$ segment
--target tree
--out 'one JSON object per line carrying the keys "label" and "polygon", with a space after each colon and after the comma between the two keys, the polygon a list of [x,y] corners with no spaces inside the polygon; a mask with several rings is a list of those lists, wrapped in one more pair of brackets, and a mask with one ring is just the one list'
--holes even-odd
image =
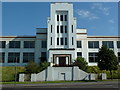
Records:
{"label": "tree", "polygon": [[110,72],[111,78],[112,80],[112,70],[117,70],[118,61],[116,56],[113,51],[113,50],[110,49],[105,46],[103,46],[99,49],[98,58],[98,67],[102,70],[109,70]]}
{"label": "tree", "polygon": [[33,73],[37,73],[40,72],[41,68],[40,70],[40,66],[33,61],[29,61],[26,67],[25,66],[26,71],[25,72],[29,74]]}
{"label": "tree", "polygon": [[50,63],[45,61],[41,61],[40,64],[41,71],[45,69],[49,66],[50,66]]}
{"label": "tree", "polygon": [[85,71],[87,71],[88,64],[85,60],[85,59],[81,57],[77,57],[77,58],[73,64],[73,66],[78,66],[80,70],[81,69]]}

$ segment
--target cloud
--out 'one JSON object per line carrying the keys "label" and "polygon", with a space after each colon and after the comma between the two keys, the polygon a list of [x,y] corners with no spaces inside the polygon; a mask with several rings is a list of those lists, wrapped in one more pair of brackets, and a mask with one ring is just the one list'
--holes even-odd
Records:
{"label": "cloud", "polygon": [[77,12],[77,13],[80,17],[89,19],[90,20],[98,19],[100,17],[98,17],[94,14],[87,10],[82,10],[78,9]]}
{"label": "cloud", "polygon": [[114,23],[116,22],[112,19],[108,20],[109,23]]}
{"label": "cloud", "polygon": [[110,13],[109,9],[110,11],[110,7],[104,7],[102,3],[96,3],[92,4],[91,10],[92,9],[96,9],[97,12],[99,9],[99,12],[104,14],[105,15],[109,15]]}

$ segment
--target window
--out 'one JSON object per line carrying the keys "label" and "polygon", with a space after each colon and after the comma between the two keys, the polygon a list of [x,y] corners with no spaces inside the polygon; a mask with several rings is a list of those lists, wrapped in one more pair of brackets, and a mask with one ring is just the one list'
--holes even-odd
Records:
{"label": "window", "polygon": [[99,48],[99,41],[88,41],[88,48]]}
{"label": "window", "polygon": [[35,48],[35,41],[24,41],[24,48]]}
{"label": "window", "polygon": [[67,45],[67,37],[65,37],[65,45]]}
{"label": "window", "polygon": [[27,53],[23,53],[23,63],[28,63],[30,61],[34,61],[34,53],[33,53],[25,52]]}
{"label": "window", "polygon": [[20,59],[20,53],[16,53],[12,52],[10,53],[8,53],[8,63],[19,63]]}
{"label": "window", "polygon": [[120,48],[120,41],[117,41],[117,48]]}
{"label": "window", "polygon": [[59,45],[59,38],[57,38],[57,45]]}
{"label": "window", "polygon": [[57,15],[57,21],[59,21],[59,15]]}
{"label": "window", "polygon": [[81,48],[81,41],[77,41],[77,48]]}
{"label": "window", "polygon": [[51,26],[51,34],[52,32],[52,24]]}
{"label": "window", "polygon": [[63,45],[63,38],[61,38],[61,45]]}
{"label": "window", "polygon": [[89,53],[89,62],[98,62],[98,53]]}
{"label": "window", "polygon": [[5,59],[5,53],[4,52],[0,52],[0,63],[4,63]]}
{"label": "window", "polygon": [[52,36],[51,38],[51,46],[52,44]]}
{"label": "window", "polygon": [[74,41],[72,36],[72,45],[74,45]]}
{"label": "window", "polygon": [[65,24],[65,33],[67,33],[67,26]]}
{"label": "window", "polygon": [[118,60],[120,63],[120,52],[118,52]]}
{"label": "window", "polygon": [[63,15],[60,15],[60,20],[63,21]]}
{"label": "window", "polygon": [[46,58],[46,52],[41,52],[41,61],[47,61]]}
{"label": "window", "polygon": [[59,33],[59,24],[57,27],[57,33]]}
{"label": "window", "polygon": [[67,15],[65,15],[65,21],[67,21]]}
{"label": "window", "polygon": [[42,41],[41,44],[41,48],[47,48],[47,41]]}
{"label": "window", "polygon": [[77,52],[77,57],[82,57],[82,52]]}
{"label": "window", "polygon": [[107,48],[114,48],[113,43],[113,41],[104,41],[101,43],[105,46],[107,46]]}
{"label": "window", "polygon": [[61,28],[61,33],[63,33],[63,26],[59,26],[61,27],[60,30]]}
{"label": "window", "polygon": [[73,32],[73,24],[72,26],[72,34]]}
{"label": "window", "polygon": [[0,41],[0,48],[5,48],[6,44],[6,41]]}
{"label": "window", "polygon": [[9,48],[20,48],[20,41],[10,41],[9,44]]}

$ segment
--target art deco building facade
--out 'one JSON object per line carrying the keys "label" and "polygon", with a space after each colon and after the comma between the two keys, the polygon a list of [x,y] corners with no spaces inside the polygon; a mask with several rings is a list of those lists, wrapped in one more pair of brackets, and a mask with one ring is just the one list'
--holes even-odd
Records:
{"label": "art deco building facade", "polygon": [[107,47],[112,49],[115,53],[115,54],[119,59],[120,61],[120,41],[117,39],[120,39],[120,37],[116,36],[88,36],[87,34],[87,30],[85,29],[77,29],[76,26],[77,26],[76,19],[73,14],[73,4],[69,3],[51,3],[50,16],[48,19],[47,24],[48,22],[48,27],[46,28],[37,28],[35,36],[1,36],[0,39],[0,65],[6,66],[10,66],[15,65],[15,62],[17,62],[16,65],[21,66],[27,65],[28,61],[33,60],[37,63],[38,63],[42,60],[46,60],[51,63],[51,66],[66,66],[71,65],[77,57],[84,57],[90,66],[97,65],[97,61],[98,59],[97,54],[99,50],[99,49],[102,45],[106,45]]}

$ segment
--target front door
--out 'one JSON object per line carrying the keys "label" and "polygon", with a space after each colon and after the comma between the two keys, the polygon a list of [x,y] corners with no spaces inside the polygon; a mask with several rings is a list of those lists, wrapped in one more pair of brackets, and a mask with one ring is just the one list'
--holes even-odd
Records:
{"label": "front door", "polygon": [[66,66],[66,57],[59,57],[59,66]]}

